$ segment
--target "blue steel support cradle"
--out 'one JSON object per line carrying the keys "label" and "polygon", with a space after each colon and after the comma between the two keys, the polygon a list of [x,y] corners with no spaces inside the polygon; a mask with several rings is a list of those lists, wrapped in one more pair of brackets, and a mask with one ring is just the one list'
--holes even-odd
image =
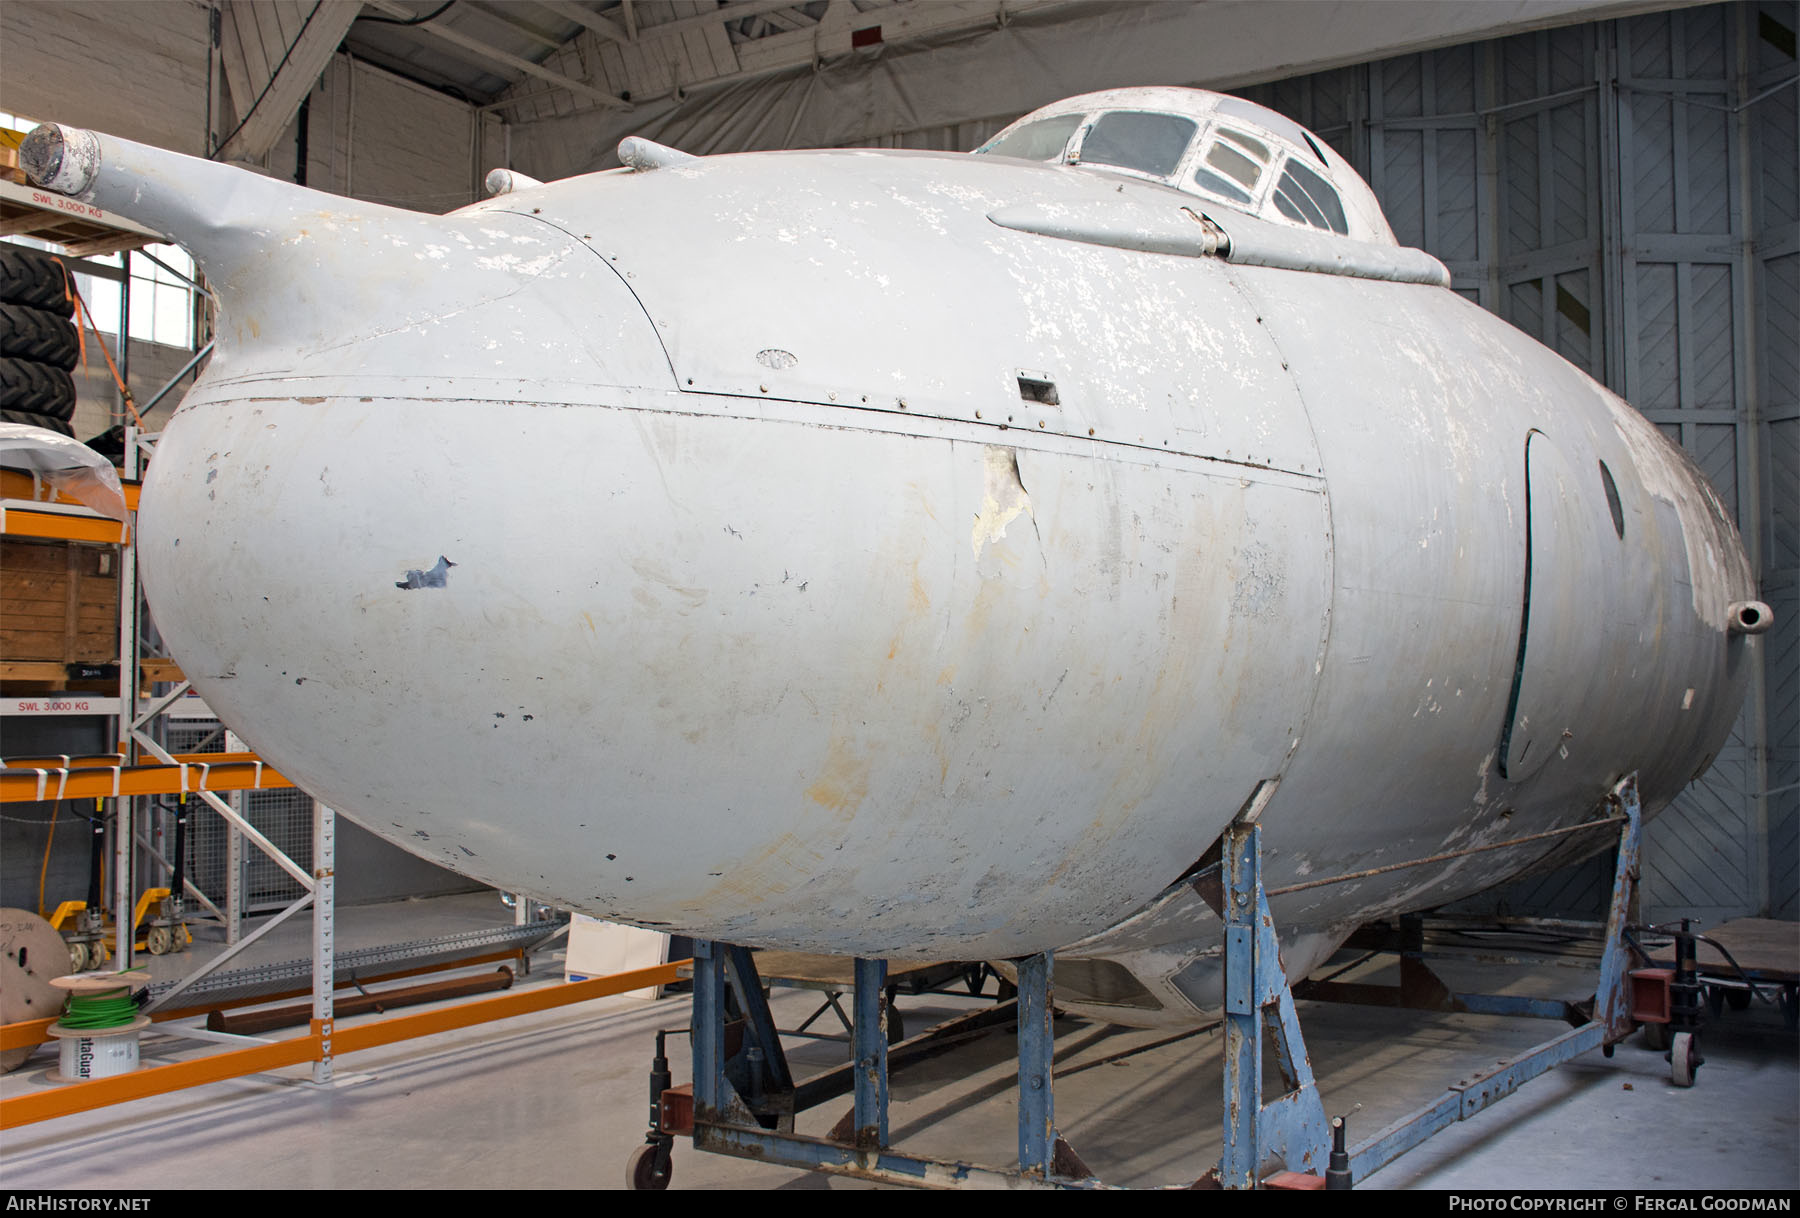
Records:
{"label": "blue steel support cradle", "polygon": [[888,1042],[886,1032],[886,961],[858,958],[854,961],[853,1034],[852,1052],[856,1063],[854,1094],[854,1124],[856,1144],[863,1149],[886,1147],[888,1140],[889,1085],[888,1080]]}
{"label": "blue steel support cradle", "polygon": [[[1350,1175],[1358,1181],[1448,1126],[1472,1116],[1517,1089],[1521,1084],[1588,1050],[1617,1043],[1632,1032],[1629,998],[1629,952],[1623,936],[1638,871],[1641,813],[1635,772],[1619,782],[1609,798],[1622,821],[1606,936],[1594,1001],[1588,1021],[1452,1087],[1436,1100],[1393,1122],[1351,1151]],[[1483,1013],[1561,1017],[1563,1004],[1547,1004],[1528,999],[1458,994],[1466,1009]]]}
{"label": "blue steel support cradle", "polygon": [[1628,1036],[1633,1029],[1630,998],[1631,954],[1624,935],[1630,916],[1630,908],[1639,870],[1641,815],[1636,772],[1623,779],[1616,787],[1610,799],[1625,819],[1621,832],[1593,1017],[1607,1029],[1606,1043],[1611,1044]]}
{"label": "blue steel support cradle", "polygon": [[[1052,956],[1047,953],[1018,961],[1018,1166],[1010,1170],[910,1155],[888,1149],[888,1049],[885,1023],[886,961],[859,958],[855,963],[853,1139],[839,1142],[792,1133],[793,1089],[748,949],[720,943],[695,941],[692,1029],[694,1107],[693,1144],[698,1149],[817,1171],[915,1186],[1102,1187],[1057,1138],[1053,1101]],[[1224,924],[1223,1148],[1215,1179],[1226,1189],[1256,1188],[1264,1161],[1278,1156],[1290,1172],[1325,1172],[1332,1133],[1312,1074],[1261,875],[1260,829],[1252,822],[1230,827],[1222,841],[1221,912]],[[1623,935],[1638,864],[1640,811],[1634,774],[1619,782],[1610,798],[1621,819],[1619,853],[1600,975],[1589,1021],[1462,1083],[1373,1136],[1350,1153],[1349,1178],[1360,1179],[1452,1123],[1468,1118],[1527,1081],[1586,1050],[1620,1040],[1630,1033],[1628,955]],[[1501,1014],[1564,1015],[1568,1004],[1475,995],[1455,995],[1464,1010]],[[727,1060],[727,980],[736,985],[743,1008],[743,1048]],[[1263,1102],[1264,1028],[1273,1041],[1284,1092]],[[785,1113],[768,1096],[738,1094],[733,1075],[757,1090],[764,1078],[790,1098]],[[743,1060],[753,1053],[757,1068],[746,1074]]]}
{"label": "blue steel support cradle", "polygon": [[1017,965],[1018,1013],[1017,1047],[1019,1100],[1018,1161],[1022,1173],[1048,1177],[1057,1136],[1054,1126],[1053,1087],[1053,1012],[1050,1003],[1052,959],[1050,952],[1021,960]]}
{"label": "blue steel support cradle", "polygon": [[[1010,1170],[904,1154],[887,1148],[889,1097],[885,1007],[886,961],[856,959],[853,1005],[853,1139],[844,1142],[792,1133],[792,1087],[788,1087],[789,1108],[782,1112],[777,1094],[755,1098],[739,1093],[732,1077],[764,1078],[762,1070],[745,1075],[744,1060],[754,1048],[771,1083],[786,1074],[769,1015],[747,949],[722,943],[694,941],[692,1028],[694,1108],[692,1138],[697,1149],[834,1174],[915,1186],[948,1188],[970,1185],[1094,1188],[1098,1182],[1053,1175],[1058,1144],[1051,1101],[1052,1019],[1049,955],[1018,961],[1019,1062],[1020,1066],[1019,1168]],[[743,1046],[727,1058],[728,985],[736,985],[742,1008]]]}
{"label": "blue steel support cradle", "polygon": [[691,1017],[694,1101],[697,1119],[718,1118],[725,1106],[724,1055],[725,1003],[723,955],[713,941],[695,940],[693,944],[693,997]]}
{"label": "blue steel support cradle", "polygon": [[[1223,1145],[1218,1180],[1225,1189],[1254,1189],[1264,1158],[1278,1154],[1290,1172],[1324,1171],[1331,1135],[1303,1041],[1292,994],[1280,960],[1278,941],[1261,879],[1260,828],[1253,824],[1233,824],[1224,840],[1224,1099]],[[1288,1090],[1267,1105],[1262,1100],[1264,1025],[1273,1033],[1279,1070]]]}

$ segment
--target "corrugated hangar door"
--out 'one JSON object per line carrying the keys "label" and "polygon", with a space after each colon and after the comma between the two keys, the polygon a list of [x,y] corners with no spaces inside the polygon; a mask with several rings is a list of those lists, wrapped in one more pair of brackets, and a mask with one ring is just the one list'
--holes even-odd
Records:
{"label": "corrugated hangar door", "polygon": [[[1618,160],[1620,183],[1620,374],[1613,379],[1623,394],[1693,458],[1744,525],[1753,528],[1758,501],[1749,455],[1752,438],[1744,425],[1752,339],[1748,331],[1747,218],[1737,171],[1746,152],[1732,94],[1745,8],[1708,7],[1622,22],[1616,42]],[[1710,771],[1687,789],[1647,834],[1643,863],[1643,913],[1654,920],[1690,915],[1712,922],[1760,910],[1767,882],[1767,838],[1756,833],[1761,775],[1751,752],[1758,735],[1755,691]]]}
{"label": "corrugated hangar door", "polygon": [[1800,4],[1763,5],[1745,16],[1756,28],[1749,32],[1750,155],[1746,176],[1752,204],[1756,360],[1751,363],[1763,424],[1762,577],[1765,596],[1780,616],[1766,640],[1767,746],[1765,783],[1768,801],[1770,904],[1774,917],[1800,918],[1800,103],[1800,87],[1796,87],[1796,30],[1800,30]]}
{"label": "corrugated hangar door", "polygon": [[[1800,182],[1797,178],[1795,50],[1800,4],[1786,1],[1677,10],[1432,51],[1261,86],[1246,93],[1314,128],[1365,172],[1401,242],[1424,247],[1450,266],[1455,289],[1501,315],[1627,397],[1695,460],[1736,514],[1778,625],[1758,641],[1763,660],[1737,724],[1713,767],[1654,822],[1647,834],[1641,885],[1642,917],[1655,921],[1692,914],[1712,924],[1744,913],[1796,917],[1800,755],[1800,604],[1796,597],[1796,516],[1800,514],[1800,357]],[[1605,893],[1611,862],[1603,858],[1486,895],[1476,906],[1518,913],[1594,916]]]}

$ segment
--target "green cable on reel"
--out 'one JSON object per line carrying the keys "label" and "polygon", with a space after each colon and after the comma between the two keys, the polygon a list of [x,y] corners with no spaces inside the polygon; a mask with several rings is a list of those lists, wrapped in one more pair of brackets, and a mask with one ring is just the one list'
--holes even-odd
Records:
{"label": "green cable on reel", "polygon": [[88,1032],[102,1031],[129,1026],[135,1019],[138,1013],[137,1005],[127,988],[92,995],[70,994],[60,1024],[67,1029]]}

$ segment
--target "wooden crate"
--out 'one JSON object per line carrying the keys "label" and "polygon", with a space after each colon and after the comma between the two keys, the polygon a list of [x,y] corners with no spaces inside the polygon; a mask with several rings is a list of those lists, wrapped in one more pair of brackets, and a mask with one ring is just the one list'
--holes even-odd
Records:
{"label": "wooden crate", "polygon": [[0,662],[109,663],[119,660],[119,554],[117,546],[0,538]]}

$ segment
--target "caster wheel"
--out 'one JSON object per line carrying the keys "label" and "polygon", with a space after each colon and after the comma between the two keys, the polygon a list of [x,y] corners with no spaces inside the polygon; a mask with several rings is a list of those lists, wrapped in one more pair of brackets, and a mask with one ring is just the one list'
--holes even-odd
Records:
{"label": "caster wheel", "polygon": [[1615,1045],[1611,1043],[1602,1044],[1602,1053],[1604,1058],[1611,1059],[1615,1053]]}
{"label": "caster wheel", "polygon": [[146,936],[146,947],[151,955],[161,955],[166,954],[172,950],[174,937],[170,928],[166,926],[154,926],[149,929]]}
{"label": "caster wheel", "polygon": [[1669,1050],[1670,1044],[1670,1038],[1669,1027],[1666,1023],[1651,1023],[1642,1026],[1642,1036],[1644,1045],[1648,1050],[1661,1052]]}
{"label": "caster wheel", "polygon": [[672,1175],[672,1163],[658,1171],[658,1158],[656,1146],[647,1143],[636,1148],[628,1158],[626,1174],[626,1188],[631,1191],[662,1191],[667,1189]]}
{"label": "caster wheel", "polygon": [[1673,1035],[1670,1048],[1671,1080],[1675,1086],[1685,1088],[1693,1085],[1698,1067],[1702,1064],[1704,1059],[1700,1056],[1698,1042],[1692,1032],[1678,1032]]}
{"label": "caster wheel", "polygon": [[890,1044],[896,1044],[905,1039],[904,1021],[901,1013],[891,1004],[887,1009],[886,1028],[887,1038]]}
{"label": "caster wheel", "polygon": [[79,942],[72,942],[68,945],[71,973],[80,973],[86,970],[88,965],[88,954],[86,945]]}
{"label": "caster wheel", "polygon": [[1747,1010],[1751,1004],[1751,993],[1747,990],[1732,989],[1725,992],[1727,1005],[1733,1012],[1741,1012]]}

